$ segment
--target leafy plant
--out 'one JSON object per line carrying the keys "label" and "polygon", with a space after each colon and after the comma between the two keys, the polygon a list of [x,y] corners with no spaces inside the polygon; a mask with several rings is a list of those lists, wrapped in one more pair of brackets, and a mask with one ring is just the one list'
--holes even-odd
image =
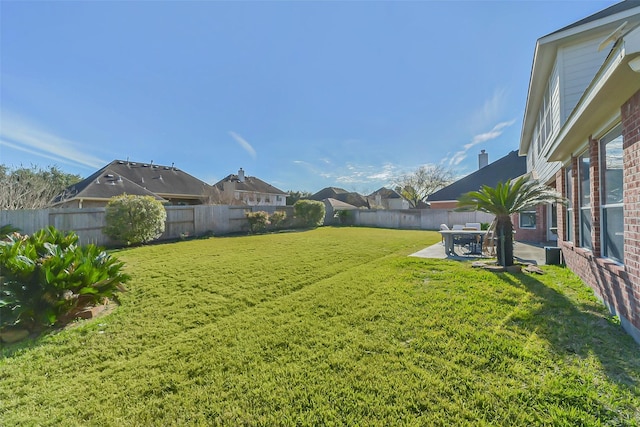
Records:
{"label": "leafy plant", "polygon": [[151,196],[137,196],[124,194],[124,195],[113,197],[106,206],[105,216],[107,225],[104,229],[105,234],[115,240],[129,245],[149,242],[156,239],[161,236],[165,229],[166,211],[161,202],[155,199]]}
{"label": "leafy plant", "polygon": [[474,191],[463,194],[458,199],[457,206],[459,210],[465,210],[472,209],[494,214],[496,218],[497,255],[498,263],[503,266],[510,266],[514,264],[513,251],[513,224],[510,215],[544,203],[560,202],[562,203],[566,200],[552,188],[528,176],[524,176],[514,181],[508,179],[505,183],[499,182],[494,189],[484,184],[479,191]]}
{"label": "leafy plant", "polygon": [[294,205],[294,216],[300,220],[304,226],[315,227],[322,224],[325,214],[325,207],[323,203],[319,201],[309,200],[299,200]]}
{"label": "leafy plant", "polygon": [[252,233],[256,233],[263,232],[270,223],[269,220],[269,216],[267,212],[263,211],[256,212],[250,212],[246,214],[246,216],[249,222],[251,231]]}
{"label": "leafy plant", "polygon": [[285,211],[276,211],[270,216],[269,220],[273,229],[277,229],[281,227],[287,219],[287,215]]}
{"label": "leafy plant", "polygon": [[19,232],[20,230],[19,228],[15,227],[10,224],[8,224],[0,226],[0,239],[3,239],[15,232]]}
{"label": "leafy plant", "polygon": [[78,236],[72,232],[65,235],[52,226],[28,236],[15,233],[9,236],[6,241],[0,241],[0,329],[18,324],[29,329],[52,325],[62,320],[75,310],[94,305],[114,295],[118,291],[125,290],[122,286],[130,277],[121,271],[124,264],[94,245],[78,246]]}
{"label": "leafy plant", "polygon": [[339,210],[335,212],[334,217],[339,219],[340,224],[346,224],[348,220],[350,215],[348,210]]}

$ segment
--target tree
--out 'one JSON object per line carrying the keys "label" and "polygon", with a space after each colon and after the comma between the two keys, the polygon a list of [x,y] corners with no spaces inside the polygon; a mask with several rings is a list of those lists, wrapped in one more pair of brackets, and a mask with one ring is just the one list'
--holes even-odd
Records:
{"label": "tree", "polygon": [[128,245],[141,243],[145,243],[158,238],[165,231],[166,211],[162,203],[151,196],[137,196],[124,194],[112,198],[106,206],[105,216],[107,225],[104,229],[104,233],[111,238]]}
{"label": "tree", "polygon": [[511,218],[512,214],[526,210],[541,204],[557,202],[564,203],[565,199],[552,188],[526,175],[514,181],[508,180],[504,183],[500,182],[495,188],[483,185],[480,190],[466,193],[458,198],[457,210],[477,210],[496,215],[496,232],[497,242],[496,247],[499,265],[508,266],[513,265],[513,224]]}
{"label": "tree", "polygon": [[298,200],[307,199],[312,195],[312,193],[305,191],[296,191],[291,190],[287,191],[286,201],[286,205],[291,206],[293,206]]}
{"label": "tree", "polygon": [[423,165],[412,173],[404,175],[398,178],[395,186],[397,191],[415,208],[422,201],[424,202],[429,195],[451,183],[454,175],[452,171],[440,165]]}
{"label": "tree", "polygon": [[79,175],[69,174],[62,171],[56,166],[49,166],[47,170],[34,166],[29,168],[23,167],[12,169],[4,165],[0,165],[0,206],[0,210],[39,209],[47,207],[53,198],[63,192],[67,187],[76,183],[82,179]]}
{"label": "tree", "polygon": [[322,224],[325,214],[325,207],[323,202],[311,200],[299,200],[294,205],[294,217],[298,218],[304,225],[311,227],[315,227]]}

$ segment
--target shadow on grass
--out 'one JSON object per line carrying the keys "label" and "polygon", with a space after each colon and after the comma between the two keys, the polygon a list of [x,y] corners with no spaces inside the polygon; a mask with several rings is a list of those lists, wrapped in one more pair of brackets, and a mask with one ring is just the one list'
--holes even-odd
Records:
{"label": "shadow on grass", "polygon": [[46,338],[56,334],[63,330],[63,328],[51,328],[36,332],[31,333],[28,337],[23,340],[13,343],[8,343],[0,342],[0,360],[13,357],[14,355],[18,355],[28,350],[38,347]]}
{"label": "shadow on grass", "polygon": [[638,355],[638,345],[619,325],[611,321],[605,308],[594,299],[592,303],[576,303],[563,294],[539,281],[536,277],[524,274],[513,274],[498,273],[497,277],[512,286],[525,289],[535,296],[536,309],[526,321],[512,323],[517,327],[525,329],[545,338],[559,357],[575,355],[584,358],[593,355],[598,359],[608,378],[627,387],[637,389],[640,385],[640,359]]}

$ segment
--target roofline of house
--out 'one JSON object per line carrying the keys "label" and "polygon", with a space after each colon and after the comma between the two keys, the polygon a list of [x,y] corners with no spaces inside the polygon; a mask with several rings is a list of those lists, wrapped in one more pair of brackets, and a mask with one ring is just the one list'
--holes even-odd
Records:
{"label": "roofline of house", "polygon": [[611,111],[619,110],[620,106],[627,101],[628,97],[640,89],[640,73],[631,69],[629,62],[640,57],[640,26],[629,33],[617,43],[614,49],[582,96],[574,110],[560,130],[558,135],[552,144],[542,154],[550,161],[564,161],[573,154],[578,154],[589,137],[601,137],[597,134],[592,136],[594,128],[602,127],[601,132],[607,131],[619,121],[619,114],[611,115]]}
{"label": "roofline of house", "polygon": [[556,53],[559,45],[582,37],[585,33],[600,31],[604,33],[612,30],[627,18],[640,14],[640,2],[628,2],[629,6],[618,12],[609,14],[603,13],[610,9],[617,10],[615,5],[572,24],[557,31],[542,37],[537,40],[533,59],[523,120],[519,149],[520,155],[526,155],[528,151],[542,97],[544,91],[538,90],[541,86],[546,87],[547,80],[555,62]]}

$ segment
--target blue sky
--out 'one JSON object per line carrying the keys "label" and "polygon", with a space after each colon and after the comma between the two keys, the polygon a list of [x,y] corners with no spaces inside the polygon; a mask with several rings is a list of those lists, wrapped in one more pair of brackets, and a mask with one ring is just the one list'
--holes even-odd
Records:
{"label": "blue sky", "polygon": [[211,184],[243,167],[247,175],[258,177],[284,190],[316,191],[331,185],[366,194],[393,182],[395,177],[429,163],[451,167],[459,177],[477,169],[479,150],[486,149],[491,162],[517,149],[536,39],[616,3],[611,1],[375,2],[324,2],[102,1],[38,2],[1,0],[0,9],[0,163],[13,167],[58,165],[64,171],[85,176],[115,159],[174,165]]}

